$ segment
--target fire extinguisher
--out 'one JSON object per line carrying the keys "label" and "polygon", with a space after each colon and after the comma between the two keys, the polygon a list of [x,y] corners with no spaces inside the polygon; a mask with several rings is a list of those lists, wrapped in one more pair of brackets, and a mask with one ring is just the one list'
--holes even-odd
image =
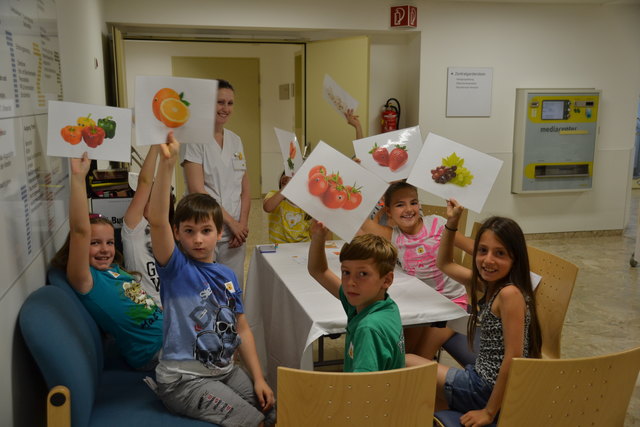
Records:
{"label": "fire extinguisher", "polygon": [[381,130],[382,133],[397,130],[399,123],[401,110],[399,101],[394,98],[389,98],[386,102],[382,109]]}

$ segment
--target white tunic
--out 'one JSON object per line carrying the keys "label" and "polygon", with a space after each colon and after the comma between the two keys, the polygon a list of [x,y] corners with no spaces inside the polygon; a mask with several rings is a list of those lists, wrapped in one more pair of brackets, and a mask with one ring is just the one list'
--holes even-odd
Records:
{"label": "white tunic", "polygon": [[141,275],[141,284],[142,288],[147,295],[151,297],[158,307],[162,308],[159,292],[160,280],[156,269],[155,260],[152,253],[151,240],[147,220],[143,217],[134,229],[130,229],[124,221],[121,230],[121,236],[123,247],[123,252],[126,269],[131,272],[139,272]]}

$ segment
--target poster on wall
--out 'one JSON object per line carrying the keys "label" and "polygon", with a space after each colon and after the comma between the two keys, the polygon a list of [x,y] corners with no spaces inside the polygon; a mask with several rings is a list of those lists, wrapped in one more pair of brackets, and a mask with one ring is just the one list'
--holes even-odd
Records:
{"label": "poster on wall", "polygon": [[320,141],[299,170],[282,191],[283,195],[301,208],[314,218],[322,222],[332,231],[346,241],[350,241],[368,216],[388,186],[385,181],[322,141]]}
{"label": "poster on wall", "polygon": [[10,289],[65,222],[68,215],[68,163],[66,159],[46,157],[47,113],[48,101],[59,101],[63,99],[63,92],[57,29],[57,8],[54,0],[0,1],[0,253],[11,255],[0,258],[0,269],[4,278],[0,283],[0,298]]}
{"label": "poster on wall", "polygon": [[136,146],[161,144],[165,141],[168,131],[173,130],[176,138],[182,143],[194,143],[201,144],[212,141],[217,95],[217,80],[159,76],[137,76],[135,82],[135,126]]}
{"label": "poster on wall", "polygon": [[132,113],[130,109],[103,106],[69,102],[49,101],[47,144],[47,156],[54,156],[80,158],[85,151],[90,159],[124,162],[131,162],[131,135]]}
{"label": "poster on wall", "polygon": [[421,151],[407,180],[411,184],[415,186],[445,199],[454,198],[463,206],[477,213],[481,212],[501,168],[503,161],[471,148],[433,133],[429,133]]}
{"label": "poster on wall", "polygon": [[491,117],[492,88],[492,80],[493,68],[448,67],[447,72],[447,96],[446,117]]}

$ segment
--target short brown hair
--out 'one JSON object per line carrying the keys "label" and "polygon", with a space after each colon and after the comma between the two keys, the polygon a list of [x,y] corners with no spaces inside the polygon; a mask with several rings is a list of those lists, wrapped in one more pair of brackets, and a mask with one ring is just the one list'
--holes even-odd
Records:
{"label": "short brown hair", "polygon": [[218,232],[222,232],[223,222],[223,217],[221,208],[217,201],[209,194],[201,193],[192,193],[183,197],[178,203],[175,210],[174,219],[174,225],[178,230],[181,223],[190,220],[197,222],[205,221],[209,219],[213,220]]}
{"label": "short brown hair", "polygon": [[397,260],[397,249],[386,239],[380,236],[369,234],[357,236],[349,243],[345,243],[341,250],[339,258],[340,262],[351,260],[366,260],[371,258],[379,271],[381,277],[394,270]]}

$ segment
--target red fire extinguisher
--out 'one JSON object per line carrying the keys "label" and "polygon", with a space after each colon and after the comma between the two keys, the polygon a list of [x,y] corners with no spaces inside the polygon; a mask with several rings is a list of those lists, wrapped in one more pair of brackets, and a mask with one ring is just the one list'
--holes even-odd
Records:
{"label": "red fire extinguisher", "polygon": [[382,133],[397,130],[400,118],[401,108],[398,100],[394,98],[389,98],[386,102],[382,109],[381,130]]}

